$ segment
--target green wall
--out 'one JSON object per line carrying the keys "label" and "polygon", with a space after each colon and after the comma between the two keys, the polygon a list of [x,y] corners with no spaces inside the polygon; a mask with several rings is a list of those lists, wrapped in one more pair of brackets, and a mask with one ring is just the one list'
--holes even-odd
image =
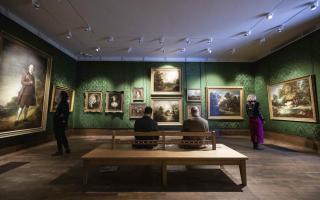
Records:
{"label": "green wall", "polygon": [[[159,67],[168,65],[182,69],[183,85],[183,99],[184,119],[187,119],[186,106],[186,88],[202,88],[202,115],[206,116],[205,86],[244,86],[245,95],[250,92],[254,92],[254,78],[253,74],[250,70],[250,64],[242,63],[176,63],[142,62],[79,62],[77,70],[76,97],[74,123],[74,128],[132,128],[135,120],[130,120],[128,112],[130,102],[132,102],[131,97],[131,92],[133,87],[144,87],[145,91],[145,102],[150,106],[150,75],[152,67]],[[105,92],[109,90],[124,91],[125,97],[125,105],[123,114],[101,113],[87,113],[83,112],[84,98],[85,91],[100,91]],[[247,119],[243,120],[233,121],[220,120],[210,120],[210,128],[247,128]],[[105,108],[105,95],[104,97],[104,106]]]}
{"label": "green wall", "polygon": [[[265,126],[266,130],[283,133],[297,135],[309,138],[320,138],[320,127],[319,123],[313,123],[295,122],[275,120],[270,120],[268,105],[267,86],[268,85],[304,76],[313,74],[315,75],[316,89],[317,94],[316,99],[318,106],[320,102],[320,50],[319,46],[320,42],[320,31],[317,31],[302,39],[262,59],[254,64],[255,70],[255,90],[262,107],[262,111],[265,116],[266,122]],[[319,117],[319,108],[317,111]]]}
{"label": "green wall", "polygon": [[[0,14],[0,30],[5,32],[27,43],[32,46],[41,50],[52,56],[52,68],[50,90],[50,95],[49,102],[51,99],[51,96],[53,85],[56,84],[63,86],[75,88],[76,68],[77,62],[57,49],[41,39],[14,22],[10,20],[4,16]],[[24,143],[32,142],[36,140],[45,138],[52,133],[52,113],[48,112],[47,125],[47,131],[44,133],[37,133],[25,135],[20,136],[11,138],[1,139],[0,142],[1,147]],[[73,125],[73,114],[71,114],[70,119],[69,126],[72,127]],[[48,107],[50,107],[50,101]]]}

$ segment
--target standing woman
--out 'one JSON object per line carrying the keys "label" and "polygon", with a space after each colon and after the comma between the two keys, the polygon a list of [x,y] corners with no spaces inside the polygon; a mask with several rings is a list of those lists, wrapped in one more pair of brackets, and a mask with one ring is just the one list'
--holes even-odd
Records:
{"label": "standing woman", "polygon": [[262,150],[261,144],[263,144],[264,140],[264,133],[263,124],[264,120],[262,116],[260,111],[259,102],[256,101],[256,96],[252,94],[249,94],[247,98],[246,109],[247,114],[249,118],[249,123],[251,136],[251,140],[253,143],[253,148],[257,150]]}
{"label": "standing woman", "polygon": [[65,130],[68,124],[69,110],[68,95],[65,91],[61,91],[60,96],[60,101],[54,115],[54,131],[55,137],[57,141],[57,152],[53,154],[52,155],[52,156],[56,156],[63,155],[63,146],[64,148],[66,153],[69,154],[70,152],[69,144],[65,134]]}

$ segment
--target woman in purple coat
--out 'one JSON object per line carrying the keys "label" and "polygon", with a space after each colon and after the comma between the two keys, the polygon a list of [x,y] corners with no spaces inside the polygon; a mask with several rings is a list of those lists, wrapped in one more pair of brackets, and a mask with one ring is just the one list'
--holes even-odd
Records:
{"label": "woman in purple coat", "polygon": [[264,133],[263,124],[264,120],[260,111],[259,102],[256,101],[256,96],[252,94],[251,94],[247,96],[246,111],[249,118],[249,123],[251,136],[251,140],[253,143],[253,148],[257,150],[262,150],[261,144],[263,144],[264,140]]}

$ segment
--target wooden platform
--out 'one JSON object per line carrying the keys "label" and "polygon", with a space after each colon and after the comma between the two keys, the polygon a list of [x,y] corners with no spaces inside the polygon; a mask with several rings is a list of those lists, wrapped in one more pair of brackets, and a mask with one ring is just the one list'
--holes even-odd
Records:
{"label": "wooden platform", "polygon": [[246,170],[246,161],[248,157],[222,144],[216,144],[216,150],[194,150],[190,151],[186,150],[174,150],[176,151],[165,150],[115,150],[101,146],[82,156],[83,164],[83,183],[87,185],[88,177],[88,173],[92,168],[103,165],[156,165],[162,167],[162,184],[167,185],[167,166],[170,165],[238,165],[239,167],[241,177],[242,185],[247,185]]}

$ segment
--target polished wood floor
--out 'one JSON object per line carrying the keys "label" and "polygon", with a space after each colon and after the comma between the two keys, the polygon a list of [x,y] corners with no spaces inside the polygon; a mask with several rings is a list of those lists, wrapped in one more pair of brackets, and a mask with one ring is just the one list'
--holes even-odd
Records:
{"label": "polished wood floor", "polygon": [[93,200],[100,199],[173,199],[193,200],[202,199],[241,199],[248,200],[252,199],[291,200],[297,199],[318,200],[320,196],[320,156],[312,153],[302,153],[268,144],[263,151],[252,150],[248,137],[218,137],[218,143],[223,143],[248,156],[247,166],[248,186],[242,188],[239,170],[236,166],[227,166],[222,169],[218,166],[205,166],[190,168],[183,166],[172,166],[168,168],[168,187],[162,187],[160,179],[161,177],[160,168],[147,166],[135,166],[119,167],[115,173],[108,167],[102,167],[97,169],[90,174],[90,183],[86,186],[82,186],[82,167],[81,156],[96,147],[106,142],[108,138],[101,136],[89,136],[85,137],[74,137],[70,138],[72,153],[61,157],[51,157],[50,154],[55,151],[55,143],[51,142],[35,147],[0,157],[0,200],[28,199],[33,200],[43,199],[50,200],[57,199],[61,200],[68,199],[80,200],[85,199]]}

